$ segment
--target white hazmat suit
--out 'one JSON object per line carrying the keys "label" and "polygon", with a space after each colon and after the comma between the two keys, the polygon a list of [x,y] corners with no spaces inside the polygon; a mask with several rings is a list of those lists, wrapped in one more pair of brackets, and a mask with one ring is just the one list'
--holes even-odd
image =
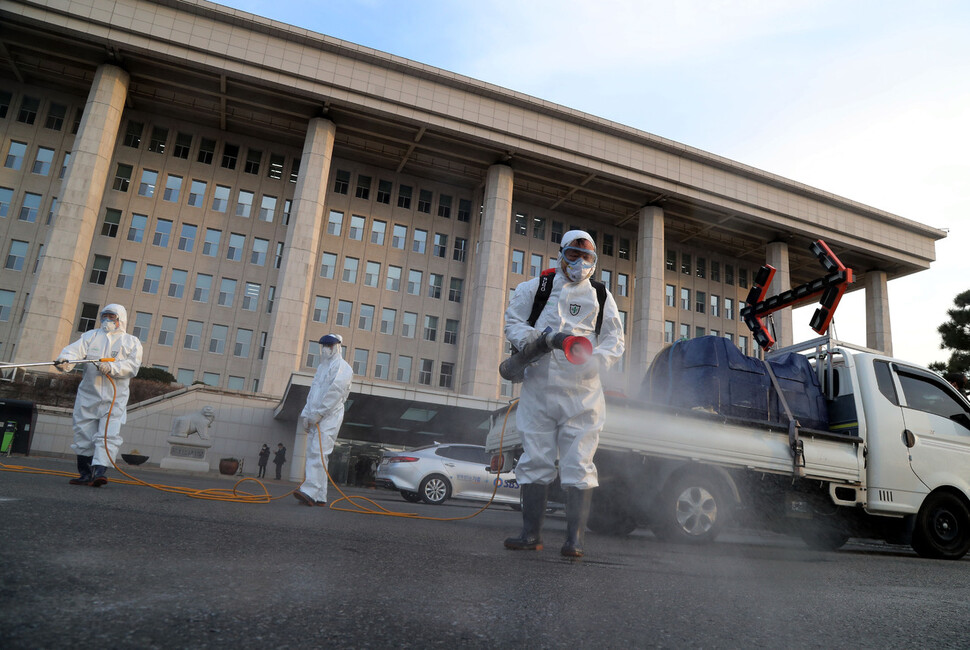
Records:
{"label": "white hazmat suit", "polygon": [[326,469],[344,414],[344,405],[350,393],[353,369],[341,356],[341,336],[332,334],[321,338],[321,360],[316,371],[305,405],[300,417],[301,425],[307,434],[305,470],[305,480],[293,495],[306,505],[326,505],[328,484]]}
{"label": "white hazmat suit", "polygon": [[[67,372],[74,368],[72,362],[88,359],[115,358],[113,362],[91,363],[84,364],[84,374],[78,388],[73,414],[74,441],[72,447],[80,458],[94,457],[89,463],[97,469],[111,466],[111,458],[115,458],[122,442],[120,430],[126,419],[130,379],[138,373],[142,359],[142,346],[139,338],[126,333],[127,313],[123,306],[109,303],[100,314],[116,314],[116,324],[103,320],[100,327],[86,332],[76,341],[65,347],[58,356],[58,362],[65,359],[68,363],[58,363],[57,369]],[[115,386],[113,387],[106,374],[110,374]]]}
{"label": "white hazmat suit", "polygon": [[[523,452],[514,472],[519,483],[551,484],[556,477],[556,460],[558,456],[560,482],[565,487],[592,488],[598,485],[593,458],[605,417],[605,402],[599,373],[622,357],[625,345],[619,313],[612,295],[607,292],[600,335],[595,334],[598,306],[596,291],[588,280],[591,271],[579,282],[570,281],[559,263],[548,300],[534,326],[528,324],[540,278],[534,278],[518,285],[506,312],[505,336],[516,348],[522,349],[548,327],[552,331],[587,337],[593,344],[592,358],[583,365],[569,363],[563,350],[554,350],[526,369],[516,416],[516,423],[523,435]],[[563,248],[579,238],[592,239],[581,231],[569,231],[562,240]]]}

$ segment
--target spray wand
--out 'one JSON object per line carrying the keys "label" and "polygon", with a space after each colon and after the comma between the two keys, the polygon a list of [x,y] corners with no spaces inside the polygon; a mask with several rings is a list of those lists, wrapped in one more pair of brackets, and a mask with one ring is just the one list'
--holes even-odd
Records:
{"label": "spray wand", "polygon": [[[24,363],[17,363],[0,365],[0,370],[5,370],[13,368],[33,367],[51,365],[57,365],[57,360],[53,361]],[[67,361],[65,362],[71,364],[94,363],[111,362],[115,361],[115,358],[102,358],[98,359],[86,359],[74,361]]]}

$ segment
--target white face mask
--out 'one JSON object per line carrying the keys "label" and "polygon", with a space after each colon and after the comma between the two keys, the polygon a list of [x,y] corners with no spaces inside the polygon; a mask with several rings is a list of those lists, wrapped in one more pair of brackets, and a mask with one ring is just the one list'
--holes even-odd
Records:
{"label": "white face mask", "polygon": [[595,262],[587,262],[580,257],[573,261],[567,260],[561,252],[560,257],[560,262],[567,277],[571,282],[579,282],[588,278],[591,276],[596,265]]}
{"label": "white face mask", "polygon": [[329,360],[337,355],[338,347],[335,345],[331,346],[321,346],[321,358],[324,360]]}
{"label": "white face mask", "polygon": [[120,328],[120,324],[116,321],[112,321],[108,319],[103,319],[101,322],[101,329],[106,333],[111,333],[116,332]]}

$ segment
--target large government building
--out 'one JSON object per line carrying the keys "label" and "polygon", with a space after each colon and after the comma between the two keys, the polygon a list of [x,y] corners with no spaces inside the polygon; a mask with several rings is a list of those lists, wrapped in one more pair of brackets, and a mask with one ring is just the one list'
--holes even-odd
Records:
{"label": "large government building", "polygon": [[[514,393],[497,375],[507,348],[503,335],[503,312],[514,286],[555,263],[561,234],[576,227],[594,234],[599,253],[597,276],[610,287],[622,314],[628,345],[624,363],[605,379],[615,391],[635,392],[648,362],[669,341],[708,334],[728,337],[749,355],[757,352],[739,313],[758,268],[767,262],[779,269],[769,295],[825,274],[808,245],[821,237],[856,275],[852,289],[866,292],[868,347],[892,351],[886,281],[929,268],[942,231],[670,140],[478,80],[201,0],[2,0],[0,15],[0,362],[54,359],[61,348],[95,324],[100,307],[115,301],[129,310],[128,330],[143,340],[146,365],[167,369],[185,386],[199,381],[220,389],[277,398],[279,417],[296,417],[318,357],[317,338],[331,331],[341,334],[356,377],[352,397],[362,407],[347,420],[370,440],[422,427],[442,433],[448,422],[431,423],[428,406],[491,409]],[[774,316],[780,344],[793,342],[790,312]]]}

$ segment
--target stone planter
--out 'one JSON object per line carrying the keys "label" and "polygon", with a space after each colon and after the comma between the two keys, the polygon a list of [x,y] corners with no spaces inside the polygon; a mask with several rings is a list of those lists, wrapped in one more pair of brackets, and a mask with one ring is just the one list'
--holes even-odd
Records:
{"label": "stone planter", "polygon": [[146,462],[149,458],[149,456],[134,454],[121,454],[123,460],[129,465],[137,466],[142,464]]}
{"label": "stone planter", "polygon": [[219,467],[220,473],[224,475],[235,475],[239,467],[239,460],[234,458],[224,458],[220,460]]}

